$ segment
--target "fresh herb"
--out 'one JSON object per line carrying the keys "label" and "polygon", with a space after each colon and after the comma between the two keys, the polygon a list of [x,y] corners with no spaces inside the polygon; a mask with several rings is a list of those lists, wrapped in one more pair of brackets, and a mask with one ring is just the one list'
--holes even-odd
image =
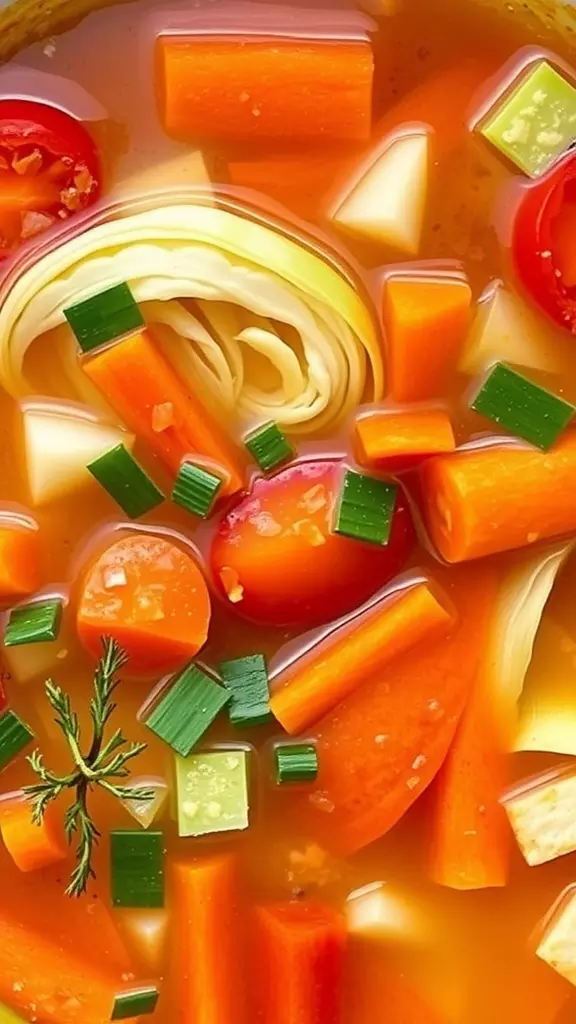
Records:
{"label": "fresh herb", "polygon": [[99,839],[100,833],[89,812],[88,796],[93,787],[101,787],[119,800],[150,800],[153,795],[151,791],[117,784],[115,780],[129,777],[127,763],[147,747],[142,743],[129,743],[118,728],[106,739],[106,726],[116,707],[112,697],[119,684],[117,674],[126,663],[127,657],[113,638],[103,638],[103,652],[94,674],[94,692],[90,702],[90,712],[93,730],[92,742],[86,754],[82,753],[79,720],[71,705],[70,697],[50,679],[46,683],[47,698],[55,714],[55,721],[62,731],[71,753],[75,768],[67,775],[59,776],[47,769],[40,750],[35,750],[27,759],[41,781],[24,789],[34,800],[33,820],[40,825],[48,805],[67,791],[71,791],[75,797],[65,814],[65,829],[69,844],[77,836],[76,865],[66,891],[68,896],[78,896],[85,892],[89,879],[95,877],[92,865],[92,856]]}

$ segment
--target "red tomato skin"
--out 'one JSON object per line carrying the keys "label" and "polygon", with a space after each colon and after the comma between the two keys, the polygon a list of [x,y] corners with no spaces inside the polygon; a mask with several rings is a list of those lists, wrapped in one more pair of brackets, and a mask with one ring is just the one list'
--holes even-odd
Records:
{"label": "red tomato skin", "polygon": [[258,478],[251,493],[225,515],[212,542],[211,567],[216,590],[228,600],[238,615],[262,625],[308,627],[328,622],[347,614],[367,600],[400,571],[415,546],[415,534],[406,497],[399,491],[389,543],[385,546],[365,543],[331,533],[334,504],[338,496],[343,467],[338,461],[323,460],[297,463],[270,478]]}
{"label": "red tomato skin", "polygon": [[23,146],[38,146],[46,150],[55,157],[63,156],[70,157],[75,163],[83,162],[94,177],[100,179],[100,162],[95,144],[84,125],[70,114],[51,105],[24,99],[2,99],[0,103],[0,147],[16,150]]}

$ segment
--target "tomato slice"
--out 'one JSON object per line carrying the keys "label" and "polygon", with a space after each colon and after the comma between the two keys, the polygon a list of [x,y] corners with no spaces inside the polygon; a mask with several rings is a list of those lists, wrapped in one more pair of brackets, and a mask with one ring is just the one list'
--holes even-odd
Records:
{"label": "tomato slice", "polygon": [[45,103],[28,100],[0,99],[0,259],[9,256],[22,242],[43,232],[53,225],[86,208],[99,197],[101,186],[101,172],[99,156],[94,142],[83,124],[66,112]]}

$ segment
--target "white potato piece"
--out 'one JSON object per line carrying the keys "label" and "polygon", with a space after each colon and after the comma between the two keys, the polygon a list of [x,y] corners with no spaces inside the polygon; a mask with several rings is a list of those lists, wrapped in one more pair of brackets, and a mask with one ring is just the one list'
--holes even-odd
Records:
{"label": "white potato piece", "polygon": [[397,136],[388,143],[332,213],[332,219],[337,226],[356,237],[389,246],[411,255],[418,255],[427,196],[430,157],[428,133],[422,131],[417,134]]}
{"label": "white potato piece", "polygon": [[122,804],[143,829],[148,829],[160,815],[168,796],[168,784],[164,778],[157,776],[140,776],[131,778],[128,784],[131,790],[149,791],[154,795],[149,799],[123,799]]}
{"label": "white potato piece", "polygon": [[558,623],[545,618],[540,626],[532,661],[527,674],[523,693],[518,705],[518,718],[513,747],[514,751],[540,751],[572,756],[576,756],[576,642]]}
{"label": "white potato piece", "polygon": [[364,938],[391,941],[403,944],[412,944],[421,942],[426,935],[427,930],[422,917],[414,905],[414,901],[407,898],[382,881],[375,881],[351,892],[347,898],[345,909],[348,933]]}
{"label": "white potato piece", "polygon": [[504,795],[503,804],[522,854],[529,865],[536,866],[576,851],[576,769],[570,765],[529,778]]}
{"label": "white potato piece", "polygon": [[122,443],[131,451],[135,437],[118,427],[103,423],[86,410],[64,406],[57,403],[26,404],[23,410],[23,422],[26,468],[31,501],[36,506],[41,506],[62,498],[80,489],[93,479],[86,466],[108,450]]}
{"label": "white potato piece", "polygon": [[542,931],[540,940],[536,950],[536,955],[572,984],[576,986],[576,884],[566,888],[552,907],[542,925]]}
{"label": "white potato piece", "polygon": [[163,909],[131,909],[118,912],[117,919],[121,930],[136,953],[147,967],[156,972],[161,968],[168,930],[168,912]]}

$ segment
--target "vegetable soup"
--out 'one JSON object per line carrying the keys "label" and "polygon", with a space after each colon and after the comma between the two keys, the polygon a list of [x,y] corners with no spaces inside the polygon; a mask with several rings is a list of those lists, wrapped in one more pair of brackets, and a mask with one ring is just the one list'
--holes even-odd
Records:
{"label": "vegetable soup", "polygon": [[567,39],[525,5],[434,0],[368,0],[330,5],[139,0],[86,13],[87,4],[55,4],[41,18],[19,0],[0,11],[0,502],[0,1024],[93,1024],[146,1018],[161,1024],[561,1024],[576,1019],[576,173],[576,76]]}

